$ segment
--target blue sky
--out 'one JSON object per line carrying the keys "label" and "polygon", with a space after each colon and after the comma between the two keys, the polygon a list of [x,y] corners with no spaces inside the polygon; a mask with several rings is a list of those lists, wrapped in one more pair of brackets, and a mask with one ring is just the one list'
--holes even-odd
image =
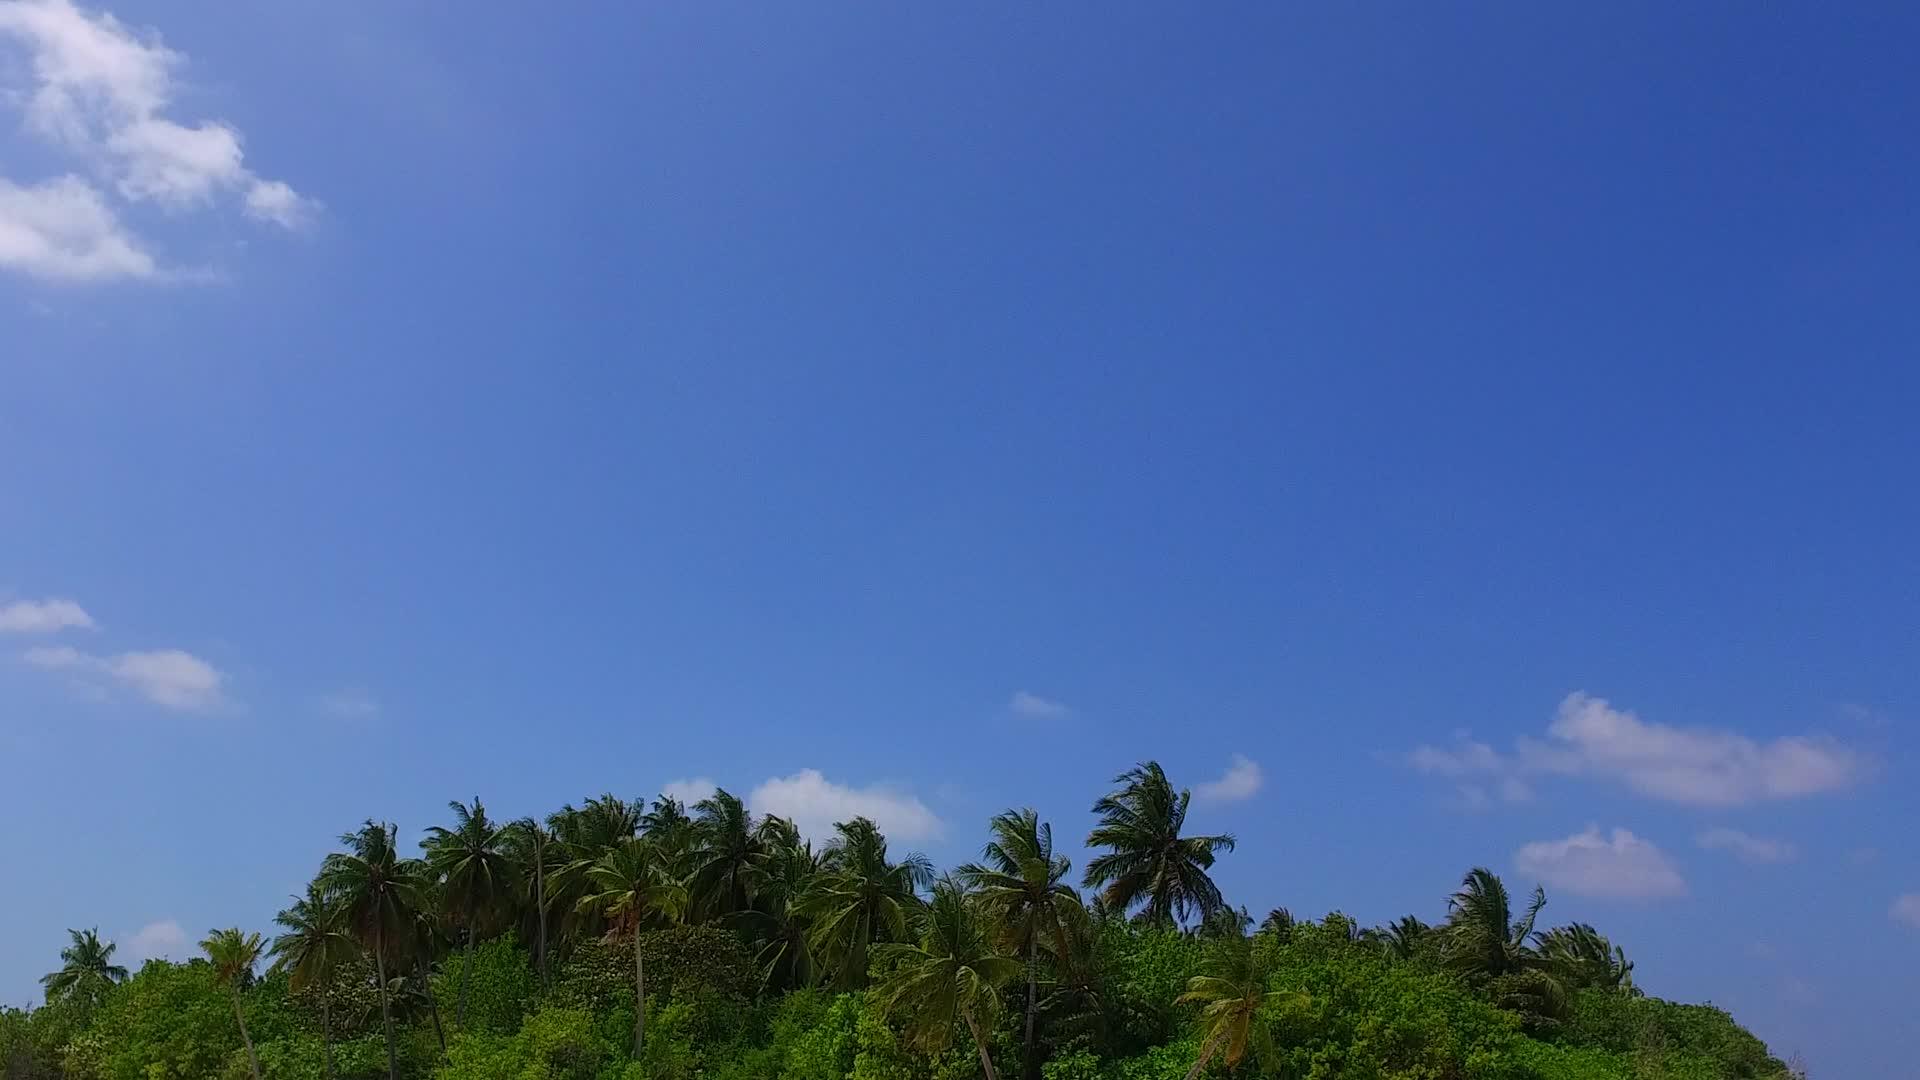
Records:
{"label": "blue sky", "polygon": [[342,831],[373,814],[417,830],[476,792],[500,815],[714,780],[812,822],[862,809],[944,862],[970,854],[989,813],[1030,802],[1074,836],[1110,776],[1150,756],[1203,792],[1194,823],[1240,836],[1218,878],[1248,908],[1436,918],[1462,871],[1483,862],[1626,944],[1652,992],[1719,1003],[1824,1076],[1902,1077],[1920,1048],[1907,1014],[1920,947],[1914,787],[1920,517],[1911,494],[1917,430],[1914,14],[1891,5],[1822,10],[1217,7],[1198,15],[1138,4],[947,11],[866,3],[769,10],[710,4],[548,17],[311,5],[69,7],[53,0],[0,0],[0,807],[18,887],[0,890],[0,999],[30,1001],[68,926],[98,925],[130,954],[177,952],[212,924],[262,927]]}

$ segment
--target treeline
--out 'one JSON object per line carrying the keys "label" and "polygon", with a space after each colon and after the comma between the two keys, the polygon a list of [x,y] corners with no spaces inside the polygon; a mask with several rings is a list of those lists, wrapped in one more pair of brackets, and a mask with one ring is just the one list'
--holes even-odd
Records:
{"label": "treeline", "polygon": [[537,820],[493,821],[477,798],[407,852],[394,826],[372,820],[342,838],[305,893],[278,914],[272,939],[237,928],[212,931],[189,962],[153,961],[130,975],[94,931],[73,931],[39,1009],[0,1011],[0,1057],[8,1080],[335,1080],[911,1080],[1139,1080],[1212,1076],[1530,1080],[1777,1080],[1798,1074],[1720,1010],[1644,996],[1624,951],[1587,924],[1542,927],[1543,891],[1516,908],[1502,880],[1484,868],[1468,872],[1437,924],[1411,916],[1370,929],[1337,912],[1312,921],[1228,906],[1209,873],[1234,838],[1187,833],[1188,795],[1149,762],[1125,773],[1094,806],[1093,859],[1078,878],[1033,810],[1010,810],[992,819],[980,859],[939,874],[924,856],[895,854],[874,822],[855,818],[818,849],[787,819],[756,816],[725,790],[695,804],[600,797]]}

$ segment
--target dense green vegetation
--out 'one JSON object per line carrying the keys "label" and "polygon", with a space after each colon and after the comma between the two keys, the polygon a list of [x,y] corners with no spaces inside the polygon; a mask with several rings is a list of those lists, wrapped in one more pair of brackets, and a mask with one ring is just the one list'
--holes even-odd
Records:
{"label": "dense green vegetation", "polygon": [[199,960],[149,962],[130,975],[93,931],[74,931],[38,1009],[0,1011],[0,1065],[7,1080],[309,1080],[693,1080],[1000,1080],[1120,1080],[1244,1076],[1329,1080],[1772,1080],[1796,1074],[1721,1010],[1645,997],[1622,950],[1586,924],[1537,929],[1547,899],[1538,889],[1517,912],[1503,882],[1484,868],[1468,872],[1437,925],[1410,916],[1371,930],[1337,912],[1308,921],[1276,908],[1259,921],[1225,902],[1208,871],[1234,839],[1185,833],[1189,797],[1152,762],[1125,773],[1097,804],[1084,901],[1047,825],[1028,809],[995,816],[980,859],[940,876],[923,856],[894,854],[873,821],[849,820],[818,850],[781,817],[757,818],[724,790],[688,809],[664,796],[650,807],[606,795],[536,821],[494,822],[479,801],[452,805],[449,825],[429,829],[419,858],[403,853],[395,827],[372,820],[343,838],[304,894],[278,915],[272,942],[237,928],[211,931]]}

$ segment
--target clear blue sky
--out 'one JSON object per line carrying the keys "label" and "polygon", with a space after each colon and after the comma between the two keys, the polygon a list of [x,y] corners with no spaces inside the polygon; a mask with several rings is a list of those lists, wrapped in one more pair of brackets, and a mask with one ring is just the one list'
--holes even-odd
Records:
{"label": "clear blue sky", "polygon": [[1431,919],[1471,864],[1550,887],[1550,918],[1591,920],[1628,947],[1653,993],[1721,1004],[1824,1077],[1901,1078],[1917,1055],[1920,863],[1911,837],[1920,697],[1916,184],[1914,14],[1894,4],[1764,11],[1737,5],[1208,7],[1117,4],[943,10],[884,4],[434,14],[350,5],[114,5],[115,25],[48,0],[0,6],[0,579],[0,803],[11,883],[0,891],[0,997],[27,1002],[71,925],[160,953],[218,923],[261,928],[342,831],[373,814],[416,829],[476,792],[506,816],[706,777],[795,813],[871,808],[941,861],[969,855],[990,812],[1031,802],[1074,837],[1110,776],[1150,756],[1196,787],[1244,765],[1195,810],[1196,825],[1239,834],[1218,876],[1236,903]]}

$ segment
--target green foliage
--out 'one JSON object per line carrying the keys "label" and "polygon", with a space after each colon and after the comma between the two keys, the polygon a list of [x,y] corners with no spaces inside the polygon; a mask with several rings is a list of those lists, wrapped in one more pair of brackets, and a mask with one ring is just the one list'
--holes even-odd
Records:
{"label": "green foliage", "polygon": [[[510,1035],[519,1030],[526,1016],[536,1005],[538,994],[537,979],[528,954],[511,935],[490,940],[475,947],[471,959],[471,975],[467,989],[466,1031]],[[465,959],[450,959],[441,972],[434,977],[434,993],[440,1001],[453,1000],[460,992]]]}
{"label": "green foliage", "polygon": [[[40,1009],[0,1009],[0,1076],[7,1080],[240,1080],[256,1075],[241,1033],[251,1038],[261,1080],[324,1080],[391,1080],[983,1080],[989,1074],[1056,1080],[1273,1077],[1288,1080],[1796,1080],[1800,1077],[1722,1010],[1641,996],[1624,950],[1584,923],[1537,930],[1544,894],[1516,907],[1496,874],[1469,872],[1437,926],[1410,915],[1370,930],[1339,912],[1306,923],[1275,907],[1250,937],[1248,909],[1226,906],[1206,872],[1229,838],[1184,836],[1185,795],[1147,762],[1098,805],[1096,896],[1090,909],[1066,883],[1067,861],[1051,851],[1051,829],[1030,810],[997,815],[981,858],[929,893],[931,867],[922,856],[895,856],[872,821],[848,821],[818,854],[788,820],[750,815],[739,800],[715,795],[690,816],[670,799],[646,807],[609,796],[549,816],[550,834],[526,821],[500,829],[475,802],[427,844],[430,861],[400,858],[398,831],[374,821],[345,837],[306,893],[279,915],[271,968],[259,974],[261,936],[239,928],[208,935],[209,961],[151,962],[130,978],[112,962],[112,944],[87,931],[70,934]],[[646,974],[645,1035],[636,1021],[635,945]],[[452,1041],[443,1050],[435,998]]]}

